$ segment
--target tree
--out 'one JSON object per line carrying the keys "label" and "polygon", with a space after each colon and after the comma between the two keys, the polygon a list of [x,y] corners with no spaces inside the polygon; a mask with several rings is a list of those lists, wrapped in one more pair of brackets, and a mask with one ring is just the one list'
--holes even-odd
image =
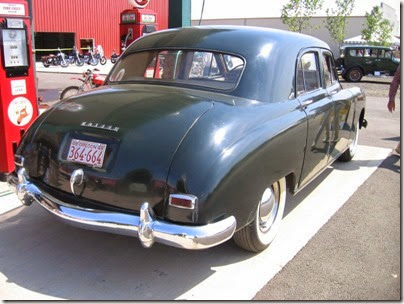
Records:
{"label": "tree", "polygon": [[336,8],[328,9],[326,11],[327,15],[326,24],[325,26],[328,30],[332,39],[337,42],[340,47],[342,44],[346,34],[347,18],[352,12],[354,5],[355,0],[335,0]]}
{"label": "tree", "polygon": [[379,6],[374,6],[370,14],[366,12],[366,27],[361,31],[362,37],[368,43],[374,45],[378,45],[387,46],[391,44],[392,26],[388,20],[383,18],[382,12]]}
{"label": "tree", "polygon": [[289,30],[301,33],[304,29],[309,28],[313,29],[314,27],[310,24],[310,20],[315,11],[321,8],[324,0],[289,0],[289,2],[283,6],[282,10],[281,19],[284,24],[288,25]]}

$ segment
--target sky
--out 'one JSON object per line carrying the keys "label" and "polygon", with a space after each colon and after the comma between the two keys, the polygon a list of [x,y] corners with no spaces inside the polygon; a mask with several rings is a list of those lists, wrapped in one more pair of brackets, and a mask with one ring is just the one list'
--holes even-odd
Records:
{"label": "sky", "polygon": [[[217,19],[240,18],[278,17],[280,17],[280,12],[284,4],[288,3],[288,0],[205,0],[204,15],[203,19]],[[356,0],[352,15],[355,16],[364,16],[366,12],[370,12],[373,6],[380,5],[380,2],[383,2],[395,9],[398,20],[400,20],[400,0]],[[191,0],[191,16],[192,20],[199,20],[201,13],[202,4],[203,0]],[[335,0],[324,0],[323,11],[319,11],[317,15],[326,16],[325,9],[334,5]],[[245,3],[251,4],[249,8],[245,4]]]}

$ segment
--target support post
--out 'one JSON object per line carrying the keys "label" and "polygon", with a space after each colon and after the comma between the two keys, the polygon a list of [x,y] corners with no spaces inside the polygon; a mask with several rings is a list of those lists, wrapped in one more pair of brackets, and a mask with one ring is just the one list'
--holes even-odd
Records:
{"label": "support post", "polygon": [[171,28],[190,26],[191,26],[191,0],[169,0],[169,12],[168,27]]}

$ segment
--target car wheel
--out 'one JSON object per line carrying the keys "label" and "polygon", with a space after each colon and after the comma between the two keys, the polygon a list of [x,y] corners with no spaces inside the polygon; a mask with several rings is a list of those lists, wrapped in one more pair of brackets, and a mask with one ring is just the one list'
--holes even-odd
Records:
{"label": "car wheel", "polygon": [[363,75],[362,70],[359,68],[353,68],[349,69],[346,76],[348,81],[351,82],[359,82],[361,79]]}
{"label": "car wheel", "polygon": [[260,201],[257,206],[256,214],[254,219],[252,222],[235,233],[234,238],[235,243],[240,247],[249,251],[256,252],[260,252],[267,248],[274,238],[279,228],[279,226],[283,217],[286,199],[286,184],[285,177],[281,179],[263,191]]}
{"label": "car wheel", "polygon": [[355,133],[354,138],[350,144],[348,148],[338,159],[340,161],[344,162],[348,162],[352,160],[356,152],[358,143],[359,133],[359,120],[356,124],[355,129]]}

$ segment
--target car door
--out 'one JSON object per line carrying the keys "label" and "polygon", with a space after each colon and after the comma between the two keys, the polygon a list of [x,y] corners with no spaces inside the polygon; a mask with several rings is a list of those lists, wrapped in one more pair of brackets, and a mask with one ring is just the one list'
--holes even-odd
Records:
{"label": "car door", "polygon": [[305,150],[305,154],[299,186],[303,186],[316,176],[327,166],[330,152],[330,146],[332,139],[332,128],[334,117],[334,113],[333,104],[328,95],[327,91],[323,87],[320,76],[320,68],[319,53],[318,49],[307,49],[299,56],[296,71],[297,75],[296,80],[296,91],[301,109],[307,114],[307,140]]}
{"label": "car door", "polygon": [[393,76],[397,68],[397,64],[393,61],[392,57],[393,55],[391,50],[381,49],[379,51],[378,57],[376,61],[377,70],[386,73],[388,73]]}
{"label": "car door", "polygon": [[350,135],[353,125],[354,114],[351,106],[352,102],[352,96],[350,92],[342,89],[337,77],[334,60],[331,52],[327,50],[323,50],[321,56],[321,70],[323,78],[323,86],[327,92],[328,97],[333,104],[334,113],[331,128],[330,151],[329,162],[337,157],[348,147]]}
{"label": "car door", "polygon": [[377,66],[376,64],[378,49],[372,48],[365,48],[364,51],[363,63],[364,75],[366,75],[370,73],[373,74],[376,69],[377,71]]}

